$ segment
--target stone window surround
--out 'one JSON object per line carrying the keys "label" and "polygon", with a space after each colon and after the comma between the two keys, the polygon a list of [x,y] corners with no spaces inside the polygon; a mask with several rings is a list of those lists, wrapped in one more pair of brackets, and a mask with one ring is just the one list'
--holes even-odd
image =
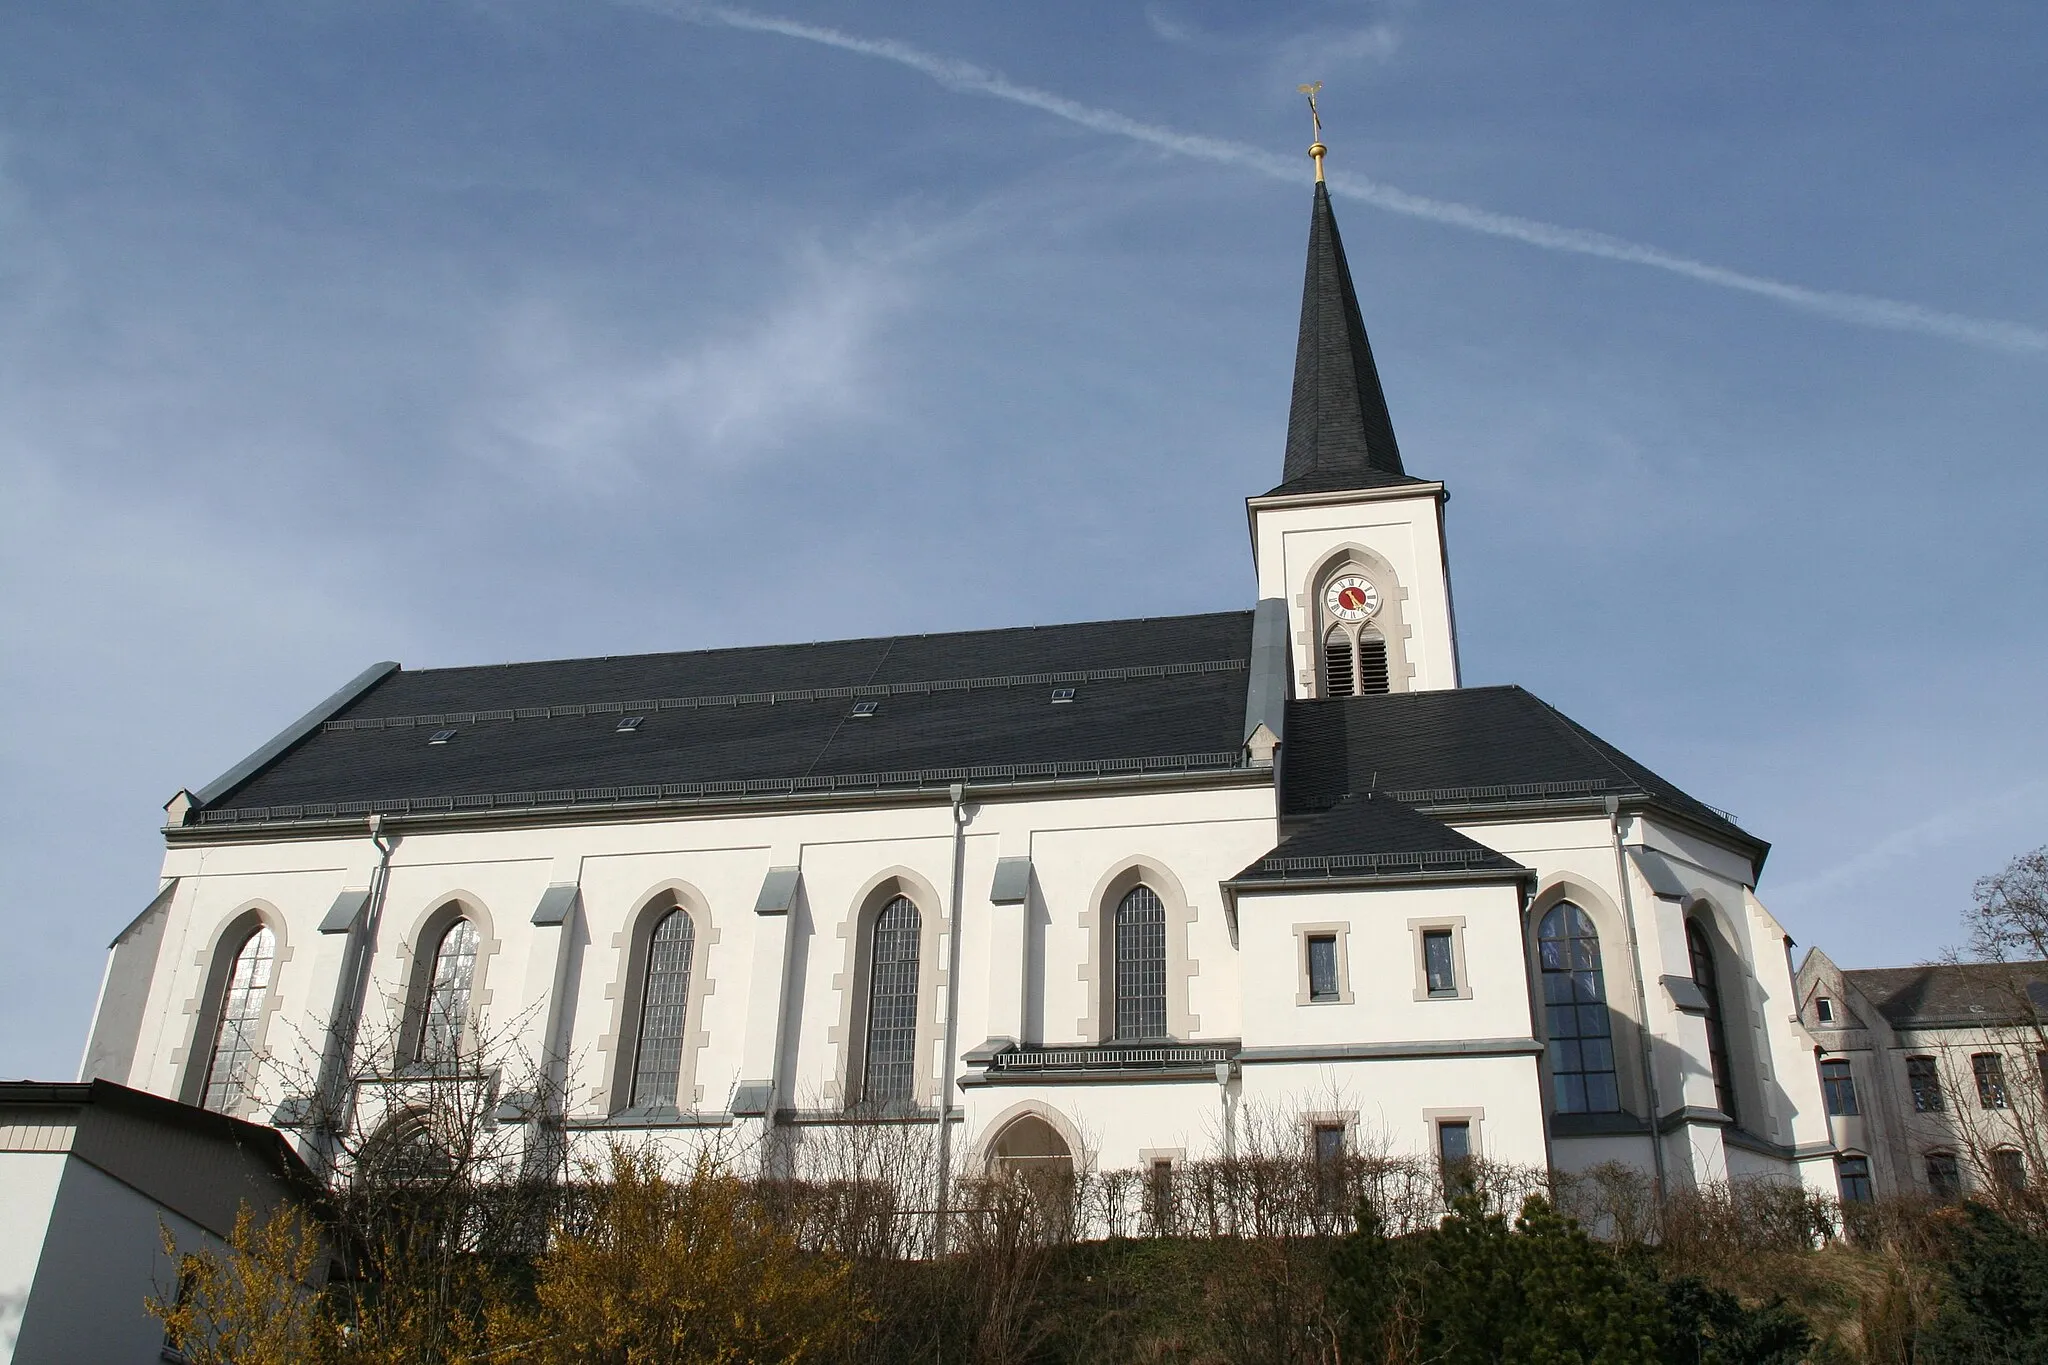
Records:
{"label": "stone window surround", "polygon": [[[271,901],[253,900],[240,905],[224,918],[209,943],[194,955],[193,965],[203,970],[200,993],[185,1000],[181,1013],[192,1020],[187,1032],[188,1044],[173,1051],[169,1061],[180,1071],[176,1094],[182,1102],[196,1106],[202,1102],[227,981],[235,956],[250,935],[262,926],[271,929],[276,944],[270,983],[258,1020],[255,1053],[258,1069],[269,1056],[267,1037],[272,1018],[282,1004],[280,985],[284,966],[291,956],[283,915]],[[258,1111],[253,1084],[236,1111],[236,1117],[249,1117]]]}
{"label": "stone window surround", "polygon": [[911,900],[920,913],[917,1045],[913,1104],[934,1108],[940,1102],[937,1054],[941,1038],[939,1004],[947,995],[947,965],[939,946],[953,927],[946,917],[946,902],[921,874],[898,865],[869,878],[853,901],[854,911],[841,919],[837,934],[847,943],[842,971],[833,978],[832,987],[840,1003],[839,1022],[827,1031],[827,1045],[839,1048],[834,1074],[839,1093],[828,1097],[833,1104],[846,1108],[859,1093],[866,1048],[867,997],[870,983],[873,923],[899,894]]}
{"label": "stone window surround", "polygon": [[1066,1115],[1041,1100],[1025,1099],[1007,1106],[985,1124],[974,1165],[984,1171],[992,1170],[995,1159],[995,1149],[1007,1129],[1020,1118],[1031,1117],[1041,1120],[1054,1130],[1066,1144],[1076,1173],[1092,1170],[1095,1164],[1095,1151],[1083,1141],[1081,1132]]}
{"label": "stone window surround", "polygon": [[[1462,916],[1438,916],[1409,919],[1407,923],[1410,934],[1414,969],[1414,1000],[1419,1002],[1471,1001],[1473,994],[1466,963],[1465,942],[1466,917]],[[1449,930],[1456,986],[1456,995],[1431,994],[1428,984],[1424,945],[1424,932],[1433,930]]]}
{"label": "stone window surround", "polygon": [[[1349,921],[1295,924],[1293,928],[1296,945],[1296,962],[1298,973],[1297,1006],[1315,1006],[1349,1005],[1355,1003],[1348,963],[1348,938],[1352,927]],[[1307,941],[1312,937],[1334,937],[1338,993],[1333,1000],[1312,1000]]]}
{"label": "stone window surround", "polygon": [[1429,1135],[1428,1151],[1432,1160],[1439,1159],[1440,1150],[1439,1128],[1446,1122],[1468,1124],[1471,1156],[1472,1160],[1483,1160],[1484,1148],[1482,1135],[1486,1112],[1483,1106],[1425,1108],[1421,1114]]}
{"label": "stone window surround", "polygon": [[1743,1112],[1737,1117],[1738,1127],[1775,1139],[1779,1130],[1779,1117],[1768,1099],[1774,1076],[1768,1064],[1768,1045],[1758,1038],[1764,1024],[1757,1003],[1755,974],[1737,944],[1739,940],[1728,930],[1731,919],[1712,898],[1696,891],[1683,902],[1684,921],[1700,923],[1713,956],[1721,1020],[1736,1103]]}
{"label": "stone window surround", "polygon": [[1318,1129],[1340,1125],[1344,1131],[1344,1148],[1346,1155],[1358,1155],[1361,1130],[1359,1111],[1355,1110],[1316,1110],[1303,1112],[1299,1117],[1299,1126],[1306,1156],[1313,1165],[1317,1157],[1315,1136]]}
{"label": "stone window surround", "polygon": [[490,961],[503,947],[493,930],[492,918],[479,897],[458,888],[434,896],[395,947],[403,985],[396,1030],[397,1056],[389,1060],[396,1071],[410,1066],[424,1024],[438,947],[443,935],[457,918],[468,918],[477,933],[477,944],[461,1055],[472,1058],[482,1045],[482,1022],[492,998],[488,985]]}
{"label": "stone window surround", "polygon": [[1167,961],[1167,1031],[1172,1040],[1187,1040],[1199,1034],[1201,1019],[1190,1011],[1190,984],[1201,964],[1190,956],[1190,933],[1197,913],[1179,882],[1160,860],[1141,855],[1124,859],[1111,867],[1097,884],[1079,919],[1085,948],[1076,976],[1085,986],[1089,1013],[1076,1022],[1077,1033],[1087,1043],[1104,1044],[1114,1041],[1114,970],[1115,912],[1123,897],[1141,883],[1159,896],[1165,909]]}
{"label": "stone window surround", "polygon": [[671,878],[637,897],[638,907],[625,928],[612,936],[611,946],[619,953],[620,969],[604,992],[611,1004],[610,1029],[596,1044],[603,1087],[593,1098],[596,1109],[608,1115],[627,1109],[637,1054],[641,996],[644,990],[649,944],[655,927],[671,909],[680,909],[690,916],[693,934],[688,995],[677,1094],[677,1109],[695,1113],[703,1099],[703,1087],[696,1082],[698,1061],[709,1040],[704,1003],[717,986],[709,971],[711,950],[721,937],[702,891],[686,881]]}
{"label": "stone window surround", "polygon": [[1326,587],[1335,578],[1351,574],[1367,579],[1380,592],[1380,611],[1358,626],[1376,631],[1386,641],[1390,692],[1403,693],[1412,690],[1416,670],[1408,643],[1414,634],[1403,607],[1410,595],[1386,557],[1360,543],[1346,542],[1328,549],[1306,576],[1306,590],[1294,599],[1303,609],[1308,629],[1297,636],[1309,665],[1298,683],[1301,696],[1324,696],[1322,645],[1331,627],[1340,624],[1328,613],[1323,600]]}

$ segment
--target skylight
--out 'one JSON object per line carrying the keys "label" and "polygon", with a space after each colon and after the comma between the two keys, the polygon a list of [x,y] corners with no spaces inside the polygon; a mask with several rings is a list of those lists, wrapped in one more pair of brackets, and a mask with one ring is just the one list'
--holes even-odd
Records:
{"label": "skylight", "polygon": [[873,700],[864,700],[856,703],[851,713],[852,717],[859,718],[867,718],[875,715],[880,702]]}
{"label": "skylight", "polygon": [[644,722],[645,716],[636,716],[623,717],[615,728],[615,733],[631,733],[637,731]]}
{"label": "skylight", "polygon": [[431,736],[428,742],[431,745],[439,745],[446,744],[458,734],[457,730],[450,728],[436,730]]}
{"label": "skylight", "polygon": [[1052,689],[1051,702],[1055,704],[1070,703],[1075,700],[1076,689],[1072,687],[1060,687]]}

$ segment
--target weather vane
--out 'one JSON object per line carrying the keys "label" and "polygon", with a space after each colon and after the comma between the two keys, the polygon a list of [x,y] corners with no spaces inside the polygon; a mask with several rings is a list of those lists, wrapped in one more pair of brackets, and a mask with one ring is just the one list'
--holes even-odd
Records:
{"label": "weather vane", "polygon": [[1327,150],[1321,139],[1321,128],[1317,97],[1322,87],[1322,82],[1318,81],[1298,86],[1298,90],[1307,97],[1313,128],[1313,141],[1308,153],[1315,160],[1316,181],[1320,183],[1324,181],[1323,160]]}

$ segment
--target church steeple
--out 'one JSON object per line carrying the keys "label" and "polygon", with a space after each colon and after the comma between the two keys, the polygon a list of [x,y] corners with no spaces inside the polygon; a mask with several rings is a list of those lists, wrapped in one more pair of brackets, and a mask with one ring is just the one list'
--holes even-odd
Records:
{"label": "church steeple", "polygon": [[1303,299],[1282,483],[1270,495],[1378,488],[1421,482],[1406,475],[1325,183],[1318,177],[1314,192]]}

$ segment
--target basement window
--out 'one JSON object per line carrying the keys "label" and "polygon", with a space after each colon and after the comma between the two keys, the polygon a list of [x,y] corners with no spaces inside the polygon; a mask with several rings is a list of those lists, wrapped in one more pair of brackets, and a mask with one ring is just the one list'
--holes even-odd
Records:
{"label": "basement window", "polygon": [[615,733],[634,733],[644,724],[645,716],[636,716],[623,717],[615,728]]}
{"label": "basement window", "polygon": [[1076,694],[1076,689],[1072,687],[1061,687],[1052,689],[1051,700],[1052,704],[1070,703],[1074,701]]}
{"label": "basement window", "polygon": [[873,700],[864,700],[856,703],[852,709],[851,716],[855,718],[868,718],[876,715],[880,702]]}
{"label": "basement window", "polygon": [[457,730],[450,728],[435,730],[428,740],[429,745],[439,745],[446,744],[458,734]]}

